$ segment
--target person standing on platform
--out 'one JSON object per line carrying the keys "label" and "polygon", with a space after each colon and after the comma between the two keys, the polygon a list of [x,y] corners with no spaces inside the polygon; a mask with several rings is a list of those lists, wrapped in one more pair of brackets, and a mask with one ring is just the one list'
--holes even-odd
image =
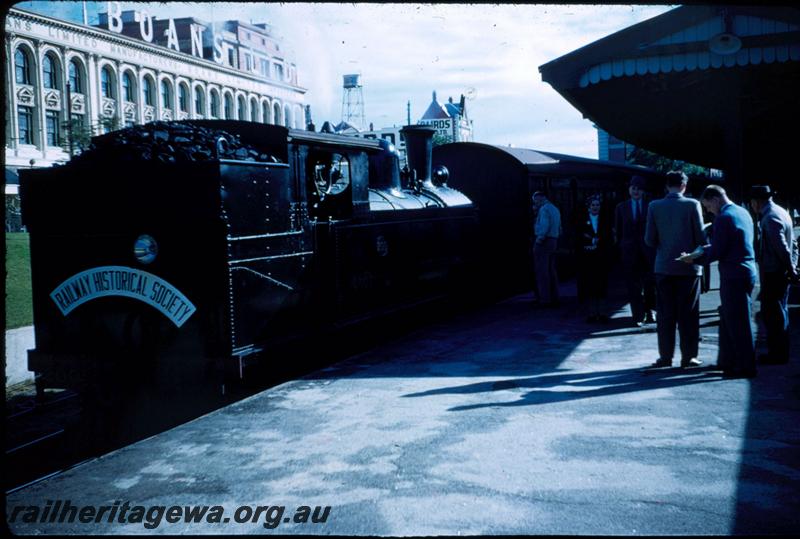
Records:
{"label": "person standing on platform", "polygon": [[[540,301],[537,281],[535,263],[535,241],[536,237],[534,232],[530,237],[529,251],[531,264],[530,265],[530,273],[532,285],[532,293],[534,305],[538,305]],[[538,208],[533,197],[531,198],[531,214],[530,229],[534,231],[536,221],[538,217]]]}
{"label": "person standing on platform", "polygon": [[648,210],[645,237],[646,244],[656,250],[654,270],[657,292],[657,332],[660,357],[650,368],[671,367],[675,346],[675,330],[677,326],[680,337],[681,368],[700,366],[703,362],[697,359],[699,343],[699,306],[701,266],[694,264],[688,265],[676,259],[684,252],[691,252],[705,243],[700,202],[684,196],[688,180],[687,176],[679,171],[672,171],[666,174],[667,195],[662,199],[651,202]]}
{"label": "person standing on platform", "polygon": [[760,309],[766,332],[768,353],[759,357],[759,362],[767,364],[779,364],[788,362],[790,355],[789,317],[788,306],[789,283],[797,278],[797,268],[798,252],[794,237],[792,219],[786,210],[772,201],[772,193],[769,185],[752,186],[751,193],[751,207],[759,217],[760,238],[757,258],[760,274]]}
{"label": "person standing on platform", "polygon": [[645,242],[645,232],[648,204],[643,195],[646,183],[642,176],[633,176],[630,181],[629,189],[630,199],[619,203],[615,209],[615,223],[614,227],[615,241],[619,248],[624,276],[634,324],[639,326],[655,322],[654,311],[656,307],[656,294],[653,276],[654,252]]}
{"label": "person standing on platform", "polygon": [[533,203],[537,210],[534,232],[536,237],[534,248],[534,262],[539,300],[539,305],[546,307],[552,307],[557,306],[559,301],[558,280],[556,269],[555,253],[561,230],[561,218],[560,211],[547,198],[543,192],[536,192],[533,196]]}
{"label": "person standing on platform", "polygon": [[587,200],[588,212],[579,212],[575,228],[575,249],[577,265],[577,276],[578,300],[588,304],[587,322],[606,322],[610,318],[604,311],[608,285],[608,276],[611,229],[607,222],[605,213],[601,213],[602,200],[600,195],[593,195]]}
{"label": "person standing on platform", "polygon": [[701,204],[714,215],[713,230],[710,245],[699,248],[692,253],[683,253],[681,259],[689,265],[700,259],[707,264],[719,260],[720,290],[720,310],[719,343],[717,365],[727,377],[756,377],[754,338],[751,325],[751,296],[756,280],[755,255],[753,245],[754,225],[749,212],[740,206],[733,204],[722,187],[710,184],[701,195]]}

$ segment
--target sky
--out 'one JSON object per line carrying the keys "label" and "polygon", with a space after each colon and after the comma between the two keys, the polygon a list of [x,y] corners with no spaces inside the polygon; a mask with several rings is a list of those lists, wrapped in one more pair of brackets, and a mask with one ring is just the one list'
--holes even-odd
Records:
{"label": "sky", "polygon": [[[587,120],[540,77],[539,66],[612,33],[672,9],[669,5],[453,4],[256,3],[120,2],[122,9],[145,9],[158,18],[193,16],[209,22],[233,19],[256,23],[269,22],[287,54],[287,59],[297,64],[299,85],[307,89],[305,103],[311,105],[312,119],[317,126],[327,120],[337,124],[342,118],[342,75],[354,73],[361,74],[366,120],[377,128],[406,124],[407,104],[410,100],[412,122],[416,122],[428,107],[434,90],[441,104],[451,97],[457,102],[463,93],[467,98],[467,114],[473,122],[475,141],[597,158],[597,133],[591,122]],[[20,2],[16,7],[78,22],[82,22],[82,2]],[[107,2],[86,2],[90,25],[98,23],[97,13],[107,11]]]}

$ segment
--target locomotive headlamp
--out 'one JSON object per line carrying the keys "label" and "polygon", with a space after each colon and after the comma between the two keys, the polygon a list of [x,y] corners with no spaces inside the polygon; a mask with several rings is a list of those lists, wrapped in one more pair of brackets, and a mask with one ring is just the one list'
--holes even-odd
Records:
{"label": "locomotive headlamp", "polygon": [[145,234],[138,237],[134,245],[134,254],[138,262],[146,265],[152,263],[155,259],[158,253],[158,245],[154,238]]}

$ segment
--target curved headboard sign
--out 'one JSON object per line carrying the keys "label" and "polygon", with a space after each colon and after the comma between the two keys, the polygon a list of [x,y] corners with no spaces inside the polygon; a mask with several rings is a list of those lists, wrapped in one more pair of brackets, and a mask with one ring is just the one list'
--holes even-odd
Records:
{"label": "curved headboard sign", "polygon": [[89,269],[74,275],[64,281],[51,292],[50,296],[64,316],[79,306],[94,299],[110,296],[119,296],[133,298],[148,304],[160,311],[178,327],[182,326],[197,309],[190,300],[173,285],[155,275],[138,269],[121,266],[103,266]]}

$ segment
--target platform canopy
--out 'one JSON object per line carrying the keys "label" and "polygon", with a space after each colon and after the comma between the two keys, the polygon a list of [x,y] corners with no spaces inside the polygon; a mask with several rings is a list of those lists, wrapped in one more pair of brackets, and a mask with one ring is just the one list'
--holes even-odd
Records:
{"label": "platform canopy", "polygon": [[800,115],[800,10],[786,6],[692,6],[680,7],[606,37],[539,67],[543,79],[596,125],[624,141],[668,157],[723,170],[737,192],[755,181],[786,183],[787,175],[793,175]]}

